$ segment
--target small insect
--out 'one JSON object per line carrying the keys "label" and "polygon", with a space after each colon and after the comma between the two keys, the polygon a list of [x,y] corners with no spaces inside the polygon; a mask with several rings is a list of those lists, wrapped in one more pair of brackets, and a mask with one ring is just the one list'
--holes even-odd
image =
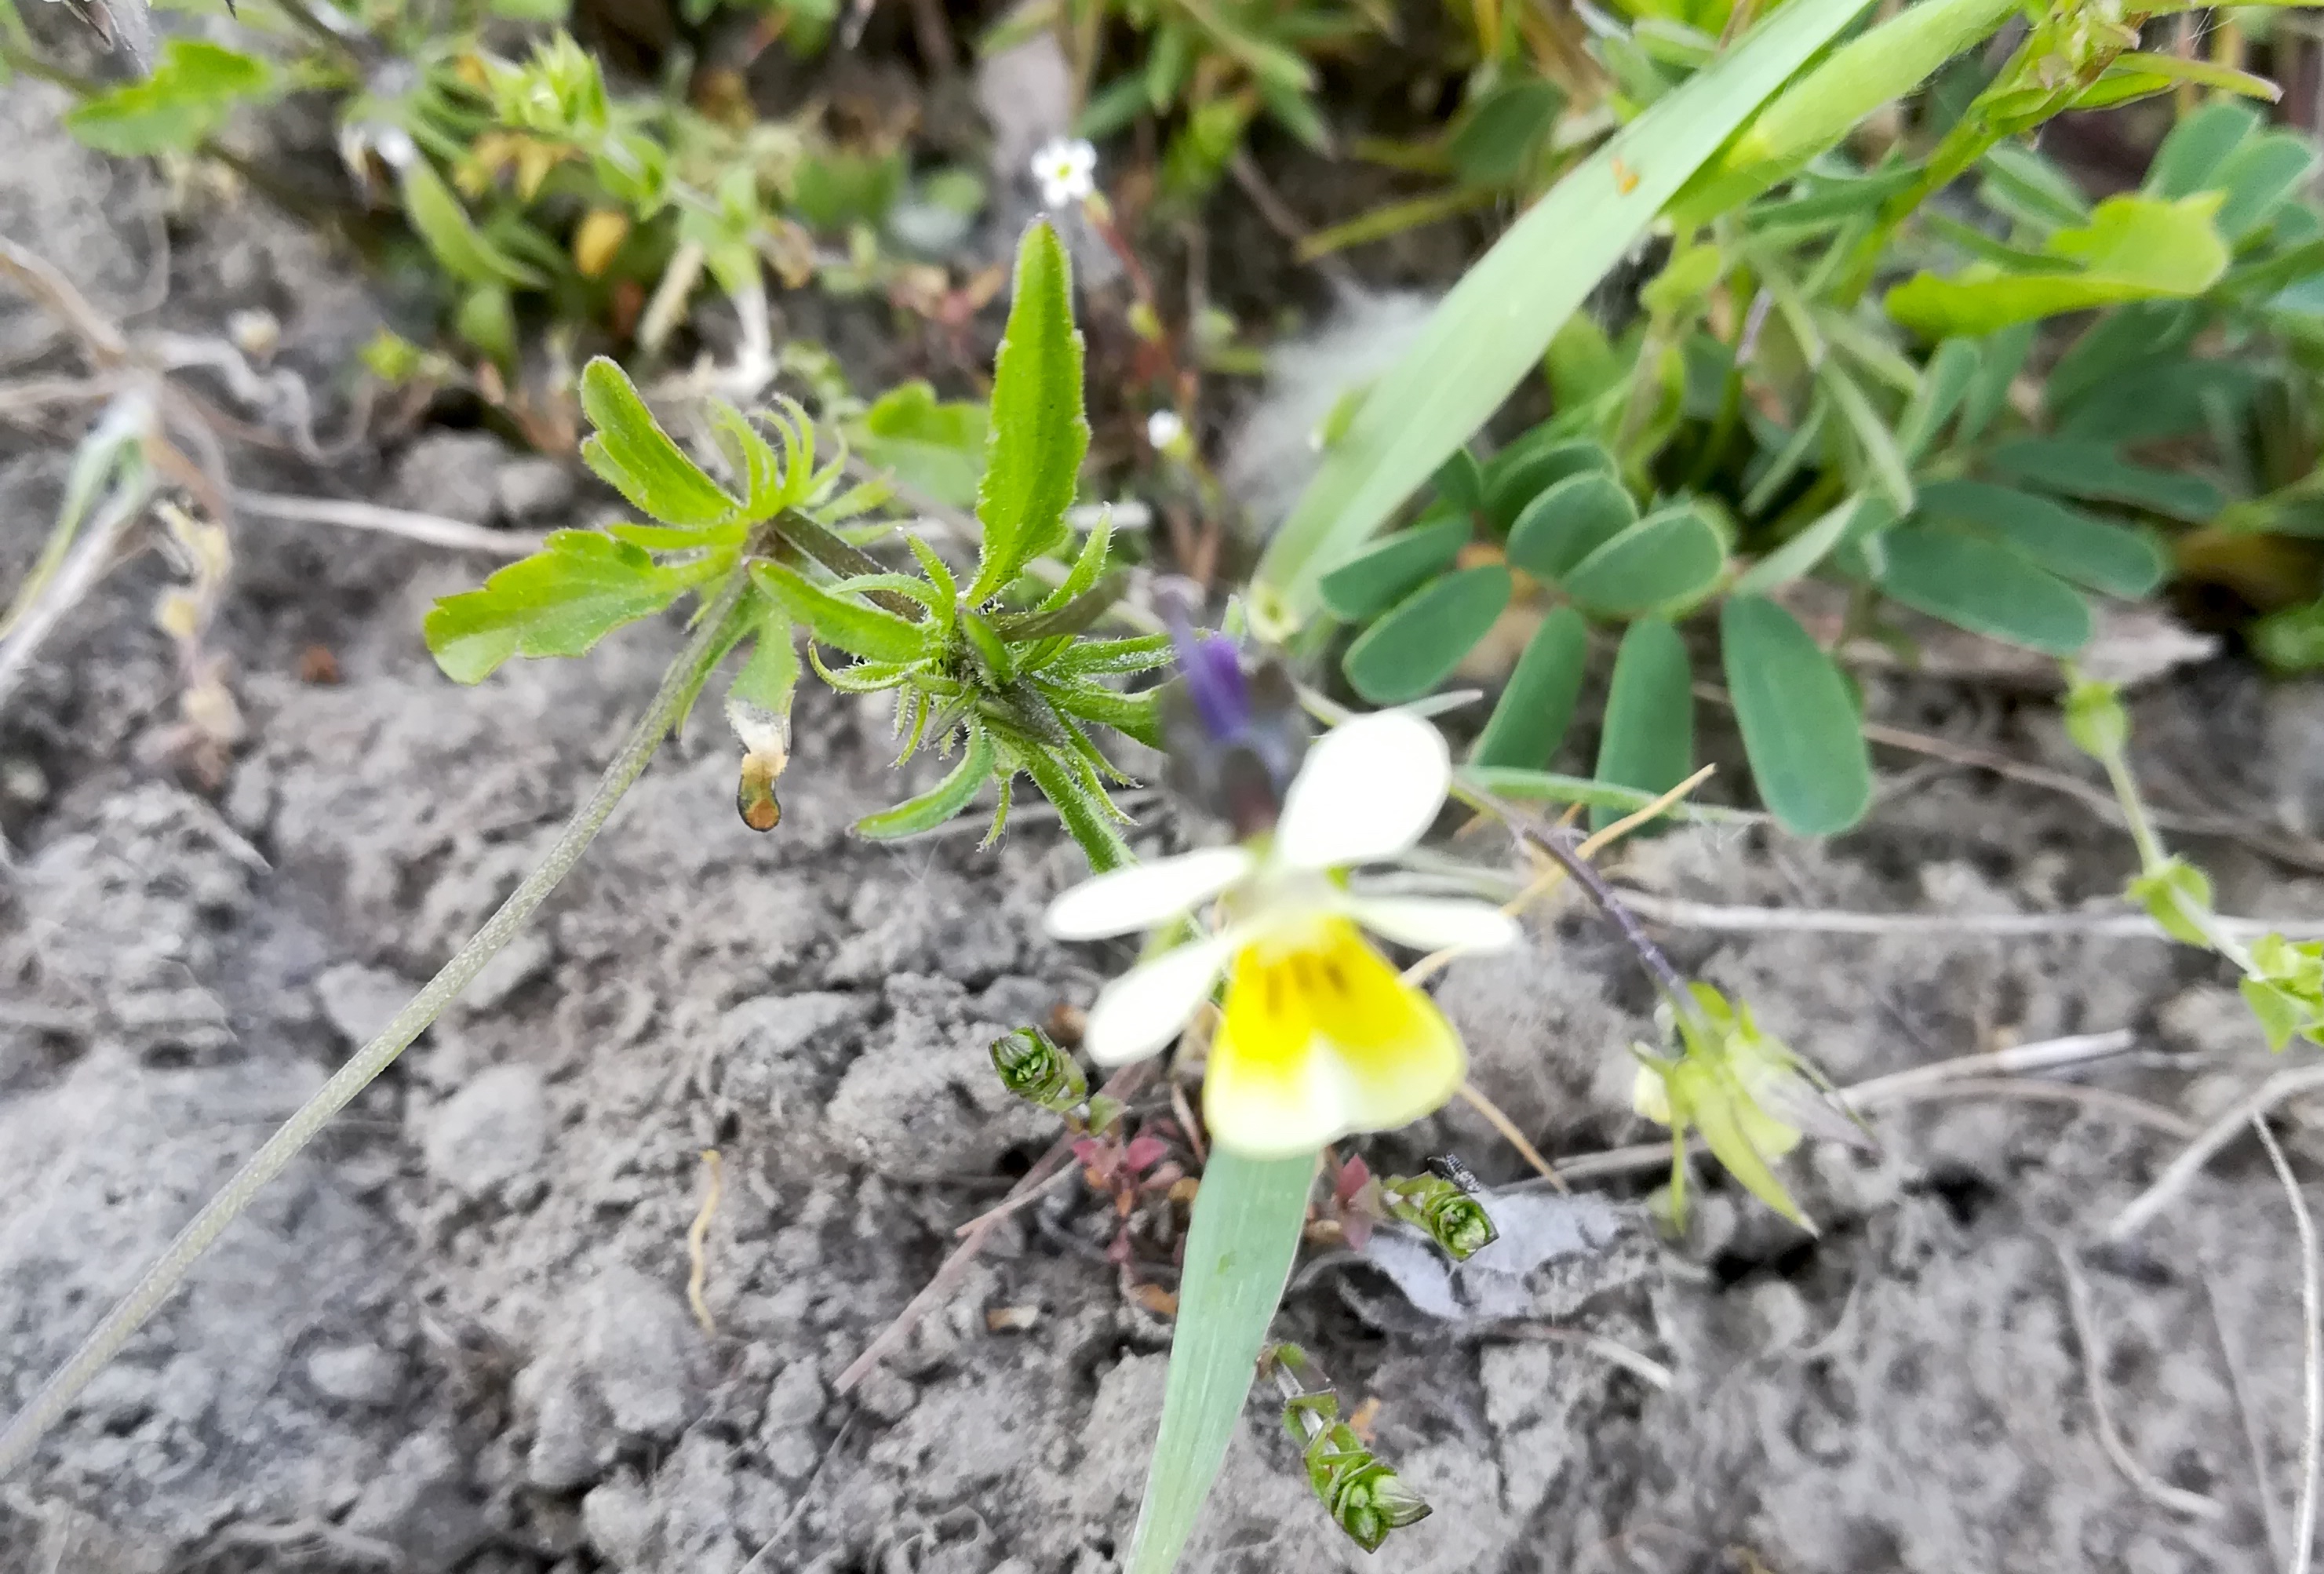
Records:
{"label": "small insect", "polygon": [[736,804],[742,820],[749,829],[761,833],[772,831],[780,822],[782,812],[775,784],[788,764],[788,717],[730,697],[725,708],[730,724],[745,749],[739,773]]}
{"label": "small insect", "polygon": [[1618,189],[1622,195],[1628,195],[1636,190],[1640,182],[1640,175],[1618,157],[1612,161],[1611,169]]}

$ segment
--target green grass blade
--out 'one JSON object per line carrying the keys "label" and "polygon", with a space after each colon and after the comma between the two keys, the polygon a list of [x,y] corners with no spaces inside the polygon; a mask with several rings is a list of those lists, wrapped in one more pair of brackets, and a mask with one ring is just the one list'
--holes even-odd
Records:
{"label": "green grass blade", "polygon": [[1296,1254],[1315,1165],[1314,1155],[1282,1160],[1254,1160],[1218,1148],[1210,1156],[1194,1204],[1185,1253],[1179,1308],[1154,1458],[1127,1574],[1168,1574],[1177,1563],[1240,1418],[1260,1351]]}
{"label": "green grass blade", "polygon": [[1565,177],[1462,278],[1396,367],[1379,378],[1261,560],[1255,587],[1293,621],[1305,622],[1319,611],[1318,580],[1376,530],[1497,408],[1537,364],[1556,332],[1605,273],[1627,253],[1667,201],[1757,107],[1863,8],[1864,0],[1793,0],[1707,69],[1665,97]]}

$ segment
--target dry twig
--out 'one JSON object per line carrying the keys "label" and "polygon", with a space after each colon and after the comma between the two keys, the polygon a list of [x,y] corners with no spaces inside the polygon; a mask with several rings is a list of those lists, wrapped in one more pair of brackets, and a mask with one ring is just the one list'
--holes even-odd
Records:
{"label": "dry twig", "polygon": [[706,1299],[707,1260],[707,1236],[723,1193],[723,1158],[716,1148],[704,1149],[699,1155],[706,1171],[707,1181],[704,1200],[686,1236],[690,1264],[687,1292],[689,1304],[705,1334],[715,1339],[718,1330]]}
{"label": "dry twig", "polygon": [[[1614,895],[1638,916],[1671,927],[1737,934],[1804,933],[1873,936],[1930,936],[1951,934],[1975,938],[2019,938],[2052,935],[2109,939],[2168,940],[2172,938],[2143,913],[1896,914],[1708,904],[1617,887]],[[2280,920],[2223,916],[2216,920],[2225,933],[2247,941],[2273,933],[2292,939],[2324,938],[2324,920],[2299,919]]]}
{"label": "dry twig", "polygon": [[2215,1521],[2225,1514],[2224,1505],[2209,1496],[2177,1487],[2153,1475],[2133,1455],[2116,1426],[2106,1395],[2095,1321],[2089,1288],[2064,1244],[2053,1238],[2050,1241],[2066,1284],[2069,1312],[2080,1349],[2084,1376],[2102,1446],[2119,1471],[2142,1497],[2183,1517]]}
{"label": "dry twig", "polygon": [[435,515],[355,501],[305,497],[238,491],[233,495],[235,507],[249,515],[288,522],[320,524],[392,535],[427,545],[512,558],[527,557],[544,547],[546,538],[528,532],[493,529]]}
{"label": "dry twig", "polygon": [[2107,1244],[2119,1244],[2153,1220],[2213,1158],[2250,1124],[2281,1104],[2305,1092],[2324,1086],[2324,1065],[2313,1065],[2273,1074],[2252,1093],[2224,1112],[2176,1156],[2151,1185],[2119,1213],[2100,1237]]}
{"label": "dry twig", "polygon": [[2287,1574],[2309,1574],[2316,1525],[2320,1431],[2324,1431],[2324,1307],[2319,1307],[2319,1250],[2316,1229],[2301,1189],[2281,1146],[2263,1118],[2255,1116],[2251,1125],[2266,1150],[2291,1206],[2301,1252],[2303,1438],[2301,1454],[2301,1477]]}

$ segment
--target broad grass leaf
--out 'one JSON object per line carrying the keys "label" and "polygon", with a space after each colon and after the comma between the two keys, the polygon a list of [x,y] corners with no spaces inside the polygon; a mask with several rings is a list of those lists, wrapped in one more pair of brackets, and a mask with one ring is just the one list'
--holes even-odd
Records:
{"label": "broad grass leaf", "polygon": [[1716,528],[1692,504],[1681,503],[1649,515],[1602,544],[1563,577],[1563,587],[1580,605],[1605,616],[1626,616],[1702,594],[1715,584],[1727,561],[1724,544]]}
{"label": "broad grass leaf", "polygon": [[1755,782],[1768,808],[1786,829],[1802,835],[1827,835],[1847,829],[1859,820],[1870,804],[1872,783],[1868,756],[1854,697],[1839,667],[1786,610],[1762,596],[1730,596],[1721,607],[1720,633],[1724,670]]}
{"label": "broad grass leaf", "polygon": [[1567,606],[1554,609],[1529,640],[1469,759],[1472,766],[1541,769],[1548,763],[1568,731],[1586,668],[1588,651],[1588,623],[1576,609]]}
{"label": "broad grass leaf", "polygon": [[1454,518],[1420,524],[1378,539],[1324,578],[1321,586],[1323,603],[1335,616],[1351,621],[1365,619],[1388,607],[1425,581],[1450,566],[1471,538],[1471,527],[1465,519]]}
{"label": "broad grass leaf", "polygon": [[2098,519],[2047,497],[1978,481],[1947,481],[1923,485],[1918,513],[1922,519],[1967,524],[1990,533],[2031,561],[2072,582],[2108,594],[2135,599],[2150,594],[2160,583],[2167,567],[2163,553],[2152,539],[2137,530]]}
{"label": "broad grass leaf", "polygon": [[1427,694],[1451,674],[1506,608],[1514,586],[1508,569],[1490,563],[1460,571],[1424,585],[1379,618],[1349,647],[1342,659],[1342,669],[1358,693],[1375,704],[1397,704]]}
{"label": "broad grass leaf", "polygon": [[[1692,674],[1685,646],[1673,626],[1659,618],[1645,618],[1629,625],[1618,647],[1606,704],[1595,774],[1600,781],[1653,796],[1667,790],[1687,777],[1693,759]],[[1603,805],[1592,807],[1592,825],[1602,830],[1623,812]]]}
{"label": "broad grass leaf", "polygon": [[579,381],[582,410],[595,430],[582,445],[582,456],[592,470],[648,517],[669,525],[704,528],[730,521],[739,513],[742,505],[704,473],[658,425],[622,369],[602,355],[587,364]]}
{"label": "broad grass leaf", "polygon": [[1991,33],[2019,8],[2015,0],[1923,0],[1849,41],[1771,101],[1732,143],[1697,174],[1672,204],[1682,232],[1729,211],[1797,171],[1841,141],[1855,124],[1887,103],[1905,97],[1948,60]]}
{"label": "broad grass leaf", "polygon": [[1517,567],[1545,580],[1557,580],[1637,520],[1637,509],[1628,489],[1611,474],[1595,468],[1564,477],[1535,498],[1511,525],[1507,548],[1508,560]]}
{"label": "broad grass leaf", "polygon": [[1213,1151],[1194,1201],[1186,1245],[1163,1405],[1147,1487],[1126,1574],[1168,1574],[1176,1567],[1242,1415],[1261,1350],[1296,1252],[1316,1164],[1314,1155],[1276,1160],[1252,1160],[1223,1148]]}
{"label": "broad grass leaf", "polygon": [[1790,0],[1706,68],[1655,103],[1572,170],[1462,276],[1395,367],[1379,379],[1262,558],[1254,587],[1291,622],[1303,622],[1320,611],[1319,579],[1375,531],[1538,365],[1550,342],[1603,276],[1627,254],[1672,196],[1754,111],[1863,9],[1863,0]]}
{"label": "broad grass leaf", "polygon": [[566,530],[552,534],[540,552],[493,573],[481,588],[439,600],[424,619],[423,635],[440,668],[457,683],[475,684],[512,656],[551,657],[580,655],[613,630],[662,610],[686,590],[725,571],[732,558],[713,556],[675,566],[659,566],[644,548],[596,531]]}
{"label": "broad grass leaf", "polygon": [[981,603],[1007,586],[1031,560],[1055,549],[1066,538],[1065,513],[1073,501],[1089,438],[1083,393],[1083,342],[1072,315],[1070,265],[1056,231],[1044,220],[1028,227],[1019,248],[1010,311],[997,357],[985,468],[977,491],[976,513],[983,530],[982,558],[967,599]]}
{"label": "broad grass leaf", "polygon": [[2084,600],[2059,578],[1997,543],[1981,537],[1928,526],[1907,524],[1891,529],[1882,537],[1885,561],[1879,584],[1883,591],[1899,603],[1970,631],[2060,656],[2071,655],[2088,642],[2092,631],[2091,612]]}

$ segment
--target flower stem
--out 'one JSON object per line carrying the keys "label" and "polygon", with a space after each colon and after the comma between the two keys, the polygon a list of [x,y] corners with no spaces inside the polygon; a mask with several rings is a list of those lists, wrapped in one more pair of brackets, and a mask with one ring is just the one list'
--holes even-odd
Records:
{"label": "flower stem", "polygon": [[0,1434],[0,1477],[23,1464],[78,1395],[177,1288],[208,1247],[345,1106],[374,1081],[435,1020],[511,940],[576,863],[628,789],[633,785],[727,647],[721,636],[747,581],[738,571],[729,575],[697,618],[694,632],[586,802],[576,811],[546,856],[493,915],[374,1038],[351,1057],[308,1102],[284,1122],[201,1210],[71,1357]]}

